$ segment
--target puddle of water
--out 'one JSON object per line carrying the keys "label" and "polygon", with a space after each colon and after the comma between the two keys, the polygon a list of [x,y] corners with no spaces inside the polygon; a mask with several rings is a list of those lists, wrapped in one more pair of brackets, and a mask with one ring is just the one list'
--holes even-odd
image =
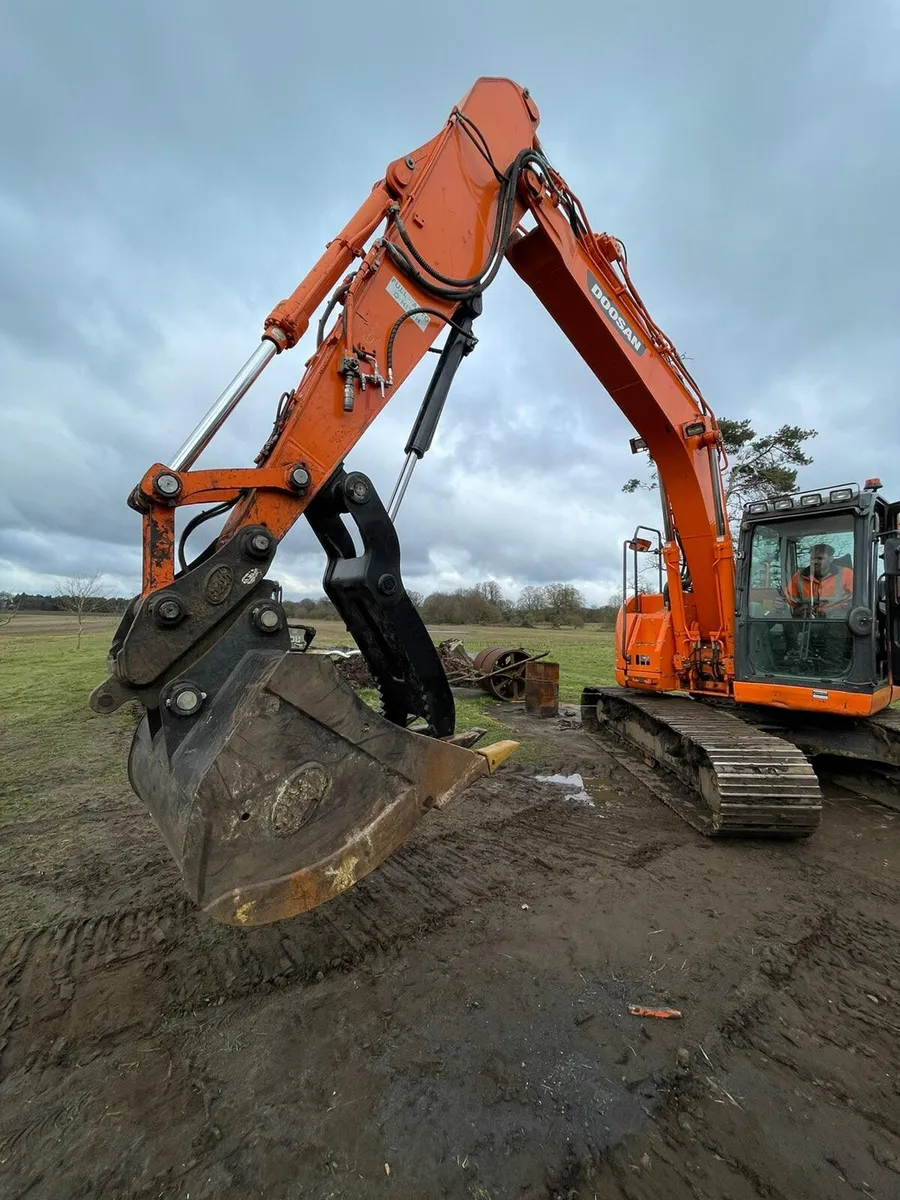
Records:
{"label": "puddle of water", "polygon": [[567,789],[563,797],[564,801],[577,806],[596,807],[594,799],[585,788],[584,781],[580,774],[565,775],[558,774],[554,775],[536,775],[536,781],[550,783]]}
{"label": "puddle of water", "polygon": [[583,788],[584,784],[582,776],[578,774],[567,775],[558,774],[554,775],[540,775],[536,776],[537,781],[543,782],[547,782],[563,786],[571,786],[575,788]]}
{"label": "puddle of water", "polygon": [[614,791],[607,789],[594,787],[590,780],[588,781],[587,786],[595,804],[602,807],[610,805],[614,807],[618,807],[621,801],[621,796]]}

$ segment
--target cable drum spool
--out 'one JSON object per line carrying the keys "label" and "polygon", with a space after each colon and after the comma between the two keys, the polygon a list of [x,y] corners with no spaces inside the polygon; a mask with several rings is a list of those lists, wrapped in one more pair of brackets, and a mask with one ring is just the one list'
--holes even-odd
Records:
{"label": "cable drum spool", "polygon": [[475,656],[474,665],[476,671],[484,674],[478,681],[478,686],[487,693],[501,700],[512,703],[520,703],[524,701],[526,687],[525,664],[532,656],[522,648],[491,647],[481,651]]}

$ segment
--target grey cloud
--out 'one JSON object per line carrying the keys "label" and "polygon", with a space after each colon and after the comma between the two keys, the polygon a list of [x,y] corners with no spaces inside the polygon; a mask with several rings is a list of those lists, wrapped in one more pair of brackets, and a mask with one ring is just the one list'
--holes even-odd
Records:
{"label": "grey cloud", "polygon": [[[227,0],[136,7],[94,1],[76,7],[46,0],[0,12],[0,281],[0,588],[99,567],[126,593],[139,587],[140,530],[124,496],[152,462],[169,456],[257,342],[262,318],[313,264],[391,160],[429,139],[479,73],[509,74],[530,87],[542,112],[541,138],[555,164],[582,198],[593,224],[624,238],[637,284],[655,318],[675,339],[717,413],[770,425],[793,419],[820,429],[806,483],[877,474],[896,493],[898,437],[892,422],[900,353],[893,332],[900,252],[894,229],[900,167],[892,150],[900,113],[900,30],[891,5],[819,2],[620,6],[600,19],[593,2],[527,15],[520,4],[456,5],[436,36],[408,5],[309,7],[265,10]],[[641,466],[628,452],[629,425],[528,289],[506,268],[487,295],[478,348],[461,370],[433,451],[418,469],[398,523],[411,587],[453,586],[493,574],[518,585],[556,578],[580,580],[598,597],[617,589],[620,542],[639,521],[657,523],[655,496],[622,496],[621,483]],[[267,434],[279,392],[296,384],[312,346],[310,338],[272,366],[201,461],[203,465],[248,465]],[[390,492],[431,362],[400,391],[348,459]],[[291,589],[319,591],[322,554],[301,521],[281,546],[276,571]]]}

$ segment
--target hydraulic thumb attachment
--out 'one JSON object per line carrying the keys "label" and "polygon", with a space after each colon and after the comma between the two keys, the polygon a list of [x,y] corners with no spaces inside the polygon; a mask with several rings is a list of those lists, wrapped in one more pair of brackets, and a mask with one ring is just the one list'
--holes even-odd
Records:
{"label": "hydraulic thumb attachment", "polygon": [[341,678],[329,657],[290,650],[284,643],[273,649],[256,649],[250,612],[244,613],[226,637],[193,666],[190,683],[181,686],[209,696],[194,716],[165,703],[142,719],[134,738],[129,759],[129,780],[158,825],[193,900],[218,922],[242,926],[266,924],[308,911],[352,886],[398,848],[429,808],[441,807],[480,776],[489,774],[517,745],[504,742],[476,751],[396,725],[366,705]]}

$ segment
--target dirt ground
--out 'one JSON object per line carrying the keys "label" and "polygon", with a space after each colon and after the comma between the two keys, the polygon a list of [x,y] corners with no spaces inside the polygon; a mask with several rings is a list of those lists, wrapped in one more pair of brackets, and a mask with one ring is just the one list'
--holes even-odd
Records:
{"label": "dirt ground", "polygon": [[[156,830],[125,787],[99,782],[90,764],[47,802],[52,813],[5,827],[16,886],[55,916],[43,930],[14,937],[0,948],[0,1194],[4,1197],[244,1197],[679,1200],[690,1197],[781,1200],[900,1196],[900,898],[897,887],[899,814],[830,789],[820,831],[805,844],[712,843],[683,824],[578,728],[531,720],[540,730],[543,766],[509,764],[446,810],[429,814],[406,847],[353,890],[306,917],[245,933],[217,926],[191,908]],[[538,774],[581,772],[594,805],[567,799],[567,788],[537,779]],[[677,1006],[682,1020],[650,1020],[628,1014],[629,1003]],[[106,726],[102,754],[127,754],[126,729]]]}

